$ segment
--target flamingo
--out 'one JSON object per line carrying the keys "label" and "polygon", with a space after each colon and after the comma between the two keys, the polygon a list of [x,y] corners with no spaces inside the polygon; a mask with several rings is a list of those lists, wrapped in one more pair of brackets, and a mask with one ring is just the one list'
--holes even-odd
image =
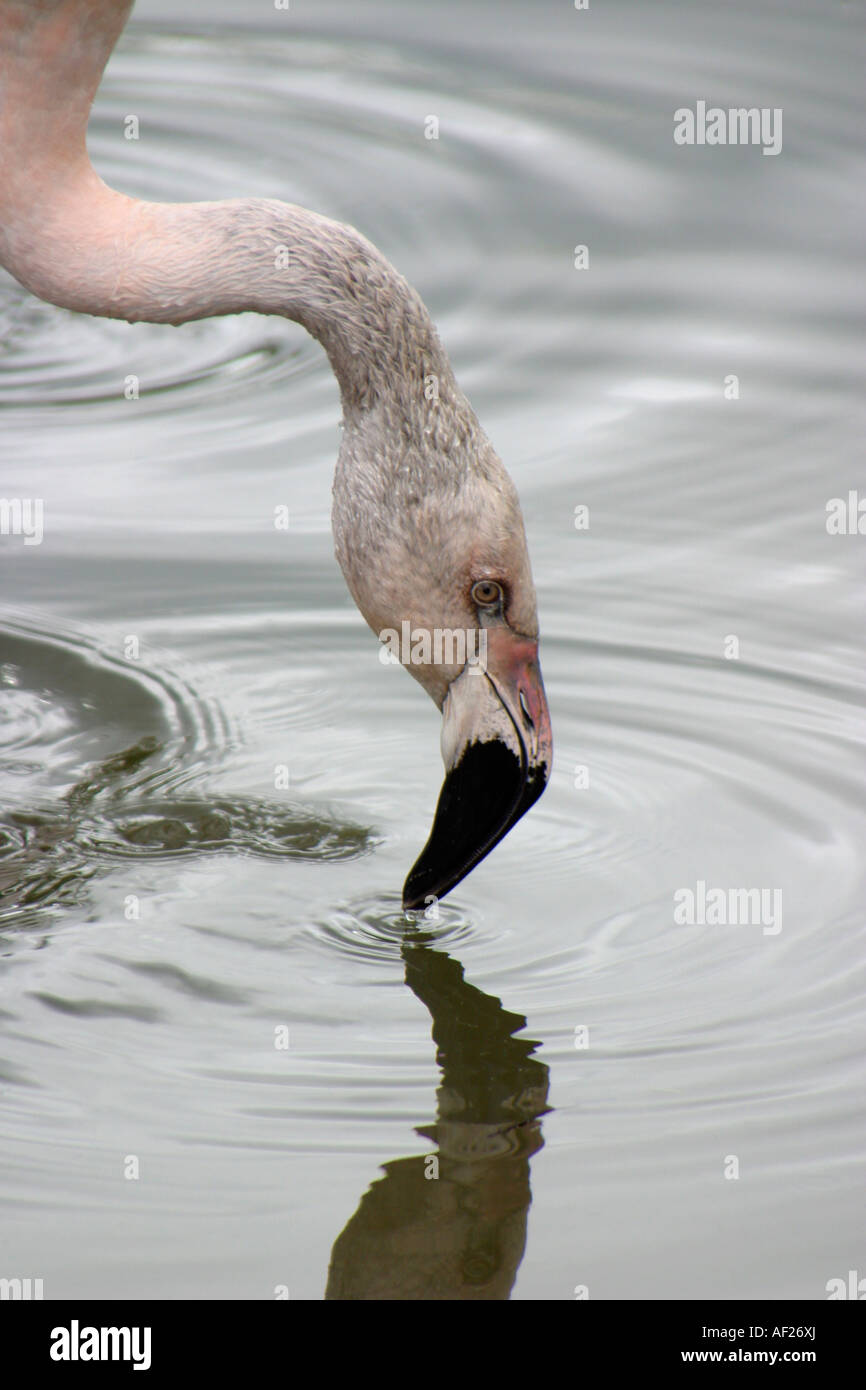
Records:
{"label": "flamingo", "polygon": [[[0,262],[30,292],[48,302],[84,314],[170,325],[247,311],[282,315],[301,324],[324,347],[340,389],[344,426],[333,483],[332,525],[336,556],[355,604],[376,635],[408,631],[413,641],[398,657],[442,711],[441,744],[445,775],[429,838],[404,883],[403,907],[412,912],[445,895],[485,857],[544,791],[552,764],[551,726],[539,661],[537,605],[517,491],[459,386],[427,310],[416,292],[377,248],[355,228],[286,202],[264,197],[188,203],[155,203],[132,198],[105,185],[91,165],[86,146],[86,123],[103,70],[131,13],[132,0],[0,0]],[[470,637],[471,661],[453,637],[461,633]]]}

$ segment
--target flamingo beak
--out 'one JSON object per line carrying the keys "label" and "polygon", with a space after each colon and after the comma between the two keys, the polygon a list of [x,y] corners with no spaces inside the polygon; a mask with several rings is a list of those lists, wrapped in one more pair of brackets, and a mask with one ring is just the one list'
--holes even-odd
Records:
{"label": "flamingo beak", "polygon": [[538,643],[501,625],[487,629],[486,660],[467,664],[449,687],[443,706],[442,750],[446,773],[429,839],[408,876],[403,891],[404,910],[420,910],[447,894],[487,855],[543,793],[552,768],[552,738],[549,714],[538,658]]}

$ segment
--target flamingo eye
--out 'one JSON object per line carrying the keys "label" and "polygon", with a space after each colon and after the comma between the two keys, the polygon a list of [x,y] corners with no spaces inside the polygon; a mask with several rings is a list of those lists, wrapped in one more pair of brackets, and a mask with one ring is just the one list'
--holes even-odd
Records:
{"label": "flamingo eye", "polygon": [[502,602],[504,595],[503,587],[497,582],[490,580],[479,580],[472,586],[471,597],[476,604],[482,607],[491,607]]}

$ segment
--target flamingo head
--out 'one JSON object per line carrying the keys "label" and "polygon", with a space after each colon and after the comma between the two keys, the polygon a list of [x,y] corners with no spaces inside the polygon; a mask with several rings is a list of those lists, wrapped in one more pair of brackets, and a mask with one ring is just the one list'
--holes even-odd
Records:
{"label": "flamingo head", "polygon": [[446,774],[428,841],[406,879],[403,908],[417,911],[451,891],[499,842],[544,791],[552,766],[551,726],[539,661],[537,607],[521,511],[514,485],[480,429],[469,432],[468,447],[441,449],[404,450],[393,468],[383,468],[381,451],[370,457],[369,441],[350,437],[344,444],[335,482],[334,522],[337,556],[358,607],[387,650],[384,660],[399,660],[432,697],[442,712],[441,745]]}

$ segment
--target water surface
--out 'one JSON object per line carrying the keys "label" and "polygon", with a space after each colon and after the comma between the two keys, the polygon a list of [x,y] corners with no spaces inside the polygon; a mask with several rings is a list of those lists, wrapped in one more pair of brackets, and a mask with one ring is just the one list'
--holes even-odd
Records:
{"label": "water surface", "polygon": [[[826,501],[866,487],[862,462],[862,8],[845,3],[516,5],[248,7],[141,0],[95,104],[91,154],[106,181],[156,200],[277,195],[358,224],[418,287],[434,314],[460,380],[521,490],[538,588],[557,765],[546,797],[428,922],[402,918],[398,890],[428,831],[440,779],[438,714],[406,674],[384,667],[333,561],[328,512],[341,411],[323,353],[295,324],[250,315],[174,328],[92,321],[37,303],[0,272],[1,494],[44,499],[44,542],[0,537],[0,935],[3,975],[0,1003],[0,1276],[43,1277],[46,1297],[334,1297],[569,1298],[824,1297],[826,1281],[863,1265],[863,537],[827,535]],[[675,147],[672,112],[697,102],[784,108],[784,149]],[[673,895],[698,885],[781,893],[774,924],[678,926]],[[139,115],[140,140],[122,138],[127,114]]]}

